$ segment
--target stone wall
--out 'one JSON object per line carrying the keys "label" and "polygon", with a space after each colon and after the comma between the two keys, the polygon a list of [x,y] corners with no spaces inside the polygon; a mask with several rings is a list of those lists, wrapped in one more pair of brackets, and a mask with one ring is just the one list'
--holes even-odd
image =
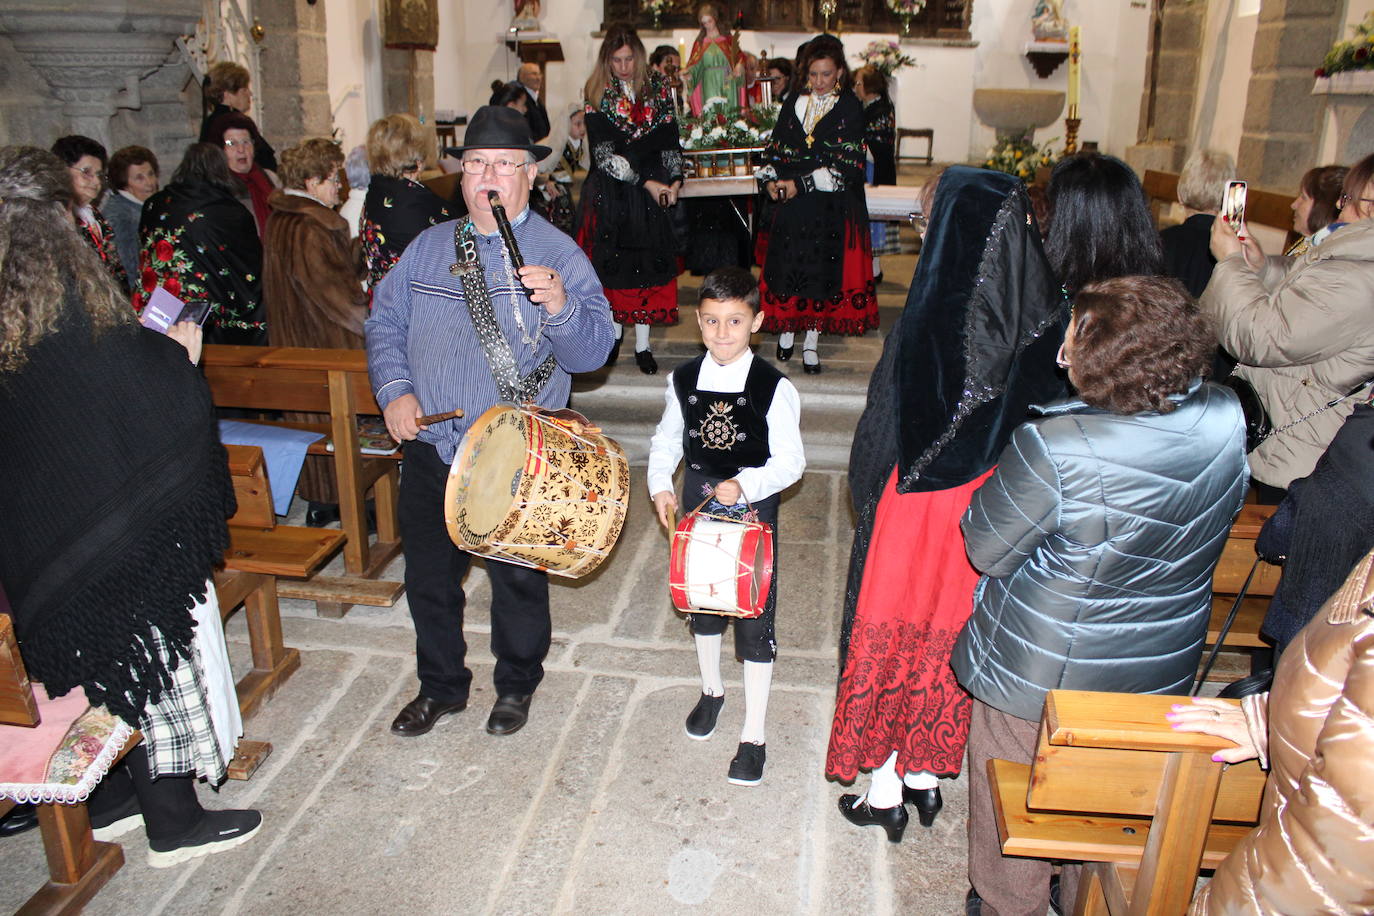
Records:
{"label": "stone wall", "polygon": [[262,116],[259,125],[265,136],[279,151],[307,137],[331,136],[333,128],[328,86],[328,63],[326,41],[326,6],[320,3],[312,5],[303,0],[274,0],[256,5],[265,34],[261,47],[261,86],[255,86],[255,92],[262,100]]}
{"label": "stone wall", "polygon": [[1341,5],[1325,0],[1262,0],[1252,57],[1250,80],[1237,171],[1259,186],[1272,189],[1294,188],[1304,171],[1318,164],[1317,160],[1327,103],[1324,97],[1311,95],[1313,73],[1331,44],[1339,37],[1342,24]]}
{"label": "stone wall", "polygon": [[1203,31],[1207,16],[1207,2],[1170,2],[1164,6],[1157,39],[1153,36],[1146,71],[1146,81],[1141,101],[1137,144],[1127,149],[1126,160],[1139,172],[1149,169],[1177,172],[1187,151],[1199,81],[1199,66],[1203,44]]}

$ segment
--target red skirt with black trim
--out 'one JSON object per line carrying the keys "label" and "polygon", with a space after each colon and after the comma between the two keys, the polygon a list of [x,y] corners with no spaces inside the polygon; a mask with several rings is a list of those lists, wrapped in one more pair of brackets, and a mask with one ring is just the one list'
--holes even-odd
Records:
{"label": "red skirt with black trim", "polygon": [[880,499],[858,599],[849,650],[839,686],[826,763],[826,777],[846,782],[854,780],[859,771],[880,767],[896,749],[898,774],[926,771],[940,775],[957,774],[961,769],[970,720],[971,698],[958,683],[949,662],[954,644],[972,611],[974,591],[980,576],[968,561],[959,524],[974,492],[993,471],[959,487],[939,491],[898,494],[895,469]]}
{"label": "red skirt with black trim", "polygon": [[[821,298],[779,295],[769,288],[765,271],[761,271],[759,280],[761,307],[765,315],[761,330],[766,333],[777,333],[815,330],[827,335],[860,336],[879,326],[878,305],[872,271],[872,249],[868,232],[849,231],[846,226],[846,243],[842,253],[840,289],[832,296]],[[756,242],[755,253],[757,263],[765,265],[769,256],[769,234],[761,232]],[[777,257],[788,257],[788,252],[774,252]]]}
{"label": "red skirt with black trim", "polygon": [[609,303],[614,322],[622,324],[675,325],[679,319],[677,307],[678,299],[677,279],[673,278],[667,283],[659,286],[639,289],[619,289],[603,288]]}

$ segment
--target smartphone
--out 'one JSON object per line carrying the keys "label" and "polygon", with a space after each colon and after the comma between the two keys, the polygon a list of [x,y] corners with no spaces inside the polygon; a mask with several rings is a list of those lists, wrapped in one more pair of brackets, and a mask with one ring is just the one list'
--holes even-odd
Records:
{"label": "smartphone", "polygon": [[1239,180],[1232,180],[1227,183],[1221,203],[1220,214],[1223,219],[1239,233],[1244,226],[1247,191],[1247,182]]}

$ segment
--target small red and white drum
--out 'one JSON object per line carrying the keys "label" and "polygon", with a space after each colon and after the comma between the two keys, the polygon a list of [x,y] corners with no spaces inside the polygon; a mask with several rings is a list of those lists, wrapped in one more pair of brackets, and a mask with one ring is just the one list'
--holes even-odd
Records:
{"label": "small red and white drum", "polygon": [[713,613],[742,618],[757,618],[763,614],[773,577],[773,545],[772,526],[765,523],[744,521],[693,511],[679,523],[673,535],[670,558],[670,592],[674,606],[680,611]]}

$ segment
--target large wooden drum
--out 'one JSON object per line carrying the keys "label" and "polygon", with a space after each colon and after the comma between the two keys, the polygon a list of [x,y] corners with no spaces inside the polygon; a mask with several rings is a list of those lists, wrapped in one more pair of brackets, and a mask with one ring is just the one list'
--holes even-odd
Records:
{"label": "large wooden drum", "polygon": [[571,578],[584,576],[605,561],[620,534],[628,507],[630,476],[623,449],[575,411],[498,405],[481,414],[468,430],[451,466],[445,494],[445,519],[450,536],[456,545],[469,552]]}

